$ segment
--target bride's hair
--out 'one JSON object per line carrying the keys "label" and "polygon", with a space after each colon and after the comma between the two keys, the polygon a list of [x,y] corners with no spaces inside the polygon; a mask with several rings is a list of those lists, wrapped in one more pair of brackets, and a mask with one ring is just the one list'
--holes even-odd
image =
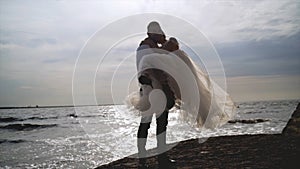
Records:
{"label": "bride's hair", "polygon": [[170,37],[170,39],[163,44],[162,49],[166,50],[170,52],[172,52],[179,49],[179,44],[176,38],[172,37]]}

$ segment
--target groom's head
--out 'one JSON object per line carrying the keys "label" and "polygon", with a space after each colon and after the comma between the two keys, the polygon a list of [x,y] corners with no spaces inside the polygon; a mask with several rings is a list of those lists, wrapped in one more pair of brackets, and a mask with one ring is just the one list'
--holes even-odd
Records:
{"label": "groom's head", "polygon": [[156,43],[158,43],[163,44],[166,40],[166,39],[165,35],[158,22],[154,21],[153,21],[149,23],[147,27],[147,33],[150,38]]}

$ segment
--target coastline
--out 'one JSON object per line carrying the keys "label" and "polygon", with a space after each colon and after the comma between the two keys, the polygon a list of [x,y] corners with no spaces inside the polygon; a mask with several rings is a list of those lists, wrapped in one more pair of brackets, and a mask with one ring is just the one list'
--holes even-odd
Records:
{"label": "coastline", "polygon": [[49,105],[48,106],[46,105],[39,106],[39,105],[32,106],[34,105],[26,106],[8,106],[0,107],[0,109],[28,109],[43,108],[58,108],[73,107],[81,107],[96,106],[103,106],[118,105],[122,105],[120,104],[101,104],[99,105]]}
{"label": "coastline", "polygon": [[[300,154],[300,149],[299,145],[300,141],[300,102],[292,115],[292,116],[283,130],[281,134],[268,134],[246,135],[211,137],[204,142],[199,144],[199,139],[193,139],[180,142],[167,153],[172,159],[176,160],[176,168],[297,168],[300,164],[298,158]],[[138,159],[134,158],[126,157],[125,158],[97,167],[97,169],[110,168],[137,168]],[[147,162],[150,168],[158,168],[157,160],[155,156],[147,158]]]}

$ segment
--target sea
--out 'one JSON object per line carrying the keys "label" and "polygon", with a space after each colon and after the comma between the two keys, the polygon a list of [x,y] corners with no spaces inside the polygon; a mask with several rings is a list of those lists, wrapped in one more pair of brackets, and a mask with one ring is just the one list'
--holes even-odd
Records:
{"label": "sea", "polygon": [[[136,142],[136,135],[139,124],[140,117],[133,113],[124,105],[108,105],[104,106],[96,106],[41,108],[5,109],[0,109],[0,168],[84,168],[93,168],[133,154],[137,153]],[[279,101],[266,101],[244,102],[236,103],[237,107],[237,113],[234,119],[221,127],[212,130],[208,129],[196,129],[183,121],[179,120],[179,112],[175,110],[170,112],[167,133],[167,142],[175,146],[177,142],[194,138],[204,138],[228,135],[261,134],[274,134],[281,133],[288,121],[300,100],[283,100]],[[156,137],[155,133],[156,129],[155,118],[153,118],[149,132],[147,146],[147,150],[156,147]],[[203,139],[199,139],[199,146],[203,141]]]}

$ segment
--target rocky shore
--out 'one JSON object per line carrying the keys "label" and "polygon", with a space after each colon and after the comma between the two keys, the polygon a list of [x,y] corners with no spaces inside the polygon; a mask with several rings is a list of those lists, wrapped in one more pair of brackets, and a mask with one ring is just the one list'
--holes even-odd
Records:
{"label": "rocky shore", "polygon": [[[185,169],[194,168],[299,168],[300,164],[300,110],[300,103],[299,103],[291,118],[281,134],[270,134],[250,135],[228,136],[214,137],[208,138],[204,143],[199,143],[199,139],[193,139],[181,142],[167,152],[171,159],[176,159],[176,165],[172,168],[181,168]],[[138,160],[139,159],[126,157],[108,164],[97,167],[97,169],[112,168],[137,168]],[[158,168],[156,156],[147,158],[147,162],[150,168]]]}

